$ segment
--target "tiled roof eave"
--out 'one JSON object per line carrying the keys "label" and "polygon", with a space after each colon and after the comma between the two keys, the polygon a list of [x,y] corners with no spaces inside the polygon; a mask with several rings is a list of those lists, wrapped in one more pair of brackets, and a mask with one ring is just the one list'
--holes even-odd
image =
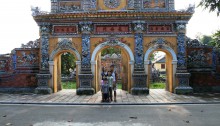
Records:
{"label": "tiled roof eave", "polygon": [[174,11],[176,12],[132,12],[134,13],[128,12],[97,12],[91,13],[87,12],[75,13],[65,13],[47,14],[34,16],[35,21],[36,20],[45,19],[61,19],[76,18],[80,19],[81,18],[101,18],[113,18],[113,17],[117,19],[124,18],[133,18],[138,17],[155,19],[159,19],[176,18],[181,18],[185,20],[189,20],[191,17],[193,13],[185,12],[178,12]]}

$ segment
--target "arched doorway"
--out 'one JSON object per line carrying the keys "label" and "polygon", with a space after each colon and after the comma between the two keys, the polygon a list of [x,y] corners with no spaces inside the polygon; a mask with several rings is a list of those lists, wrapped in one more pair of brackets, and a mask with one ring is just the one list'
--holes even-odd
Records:
{"label": "arched doorway", "polygon": [[161,51],[165,53],[166,55],[166,73],[167,77],[166,75],[166,90],[170,92],[174,92],[174,90],[176,86],[175,77],[177,65],[177,57],[175,51],[170,47],[166,45],[162,44],[155,44],[155,45],[151,47],[146,51],[144,59],[145,63],[145,71],[148,76],[149,76],[147,82],[148,89],[149,88],[151,72],[151,64],[149,59],[151,54],[155,51]]}
{"label": "arched doorway", "polygon": [[134,58],[132,50],[131,51],[130,47],[116,39],[112,40],[109,40],[98,45],[94,50],[91,57],[91,64],[92,72],[94,76],[93,82],[93,86],[96,92],[98,92],[100,88],[101,74],[101,54],[102,50],[111,47],[116,48],[120,48],[121,50],[121,57],[123,57],[121,62],[122,66],[122,71],[123,75],[122,82],[123,88],[121,89],[125,90],[130,91],[130,90],[132,86],[132,77],[134,62]]}
{"label": "arched doorway", "polygon": [[68,39],[61,39],[63,40],[59,41],[55,50],[53,50],[50,56],[49,62],[50,68],[49,66],[50,72],[52,76],[49,83],[49,87],[52,88],[53,92],[55,93],[60,90],[61,90],[61,56],[63,53],[67,53],[67,52],[73,55],[76,59],[76,88],[80,87],[79,86],[78,74],[80,73],[81,57],[78,51],[73,47],[72,46],[72,41]]}

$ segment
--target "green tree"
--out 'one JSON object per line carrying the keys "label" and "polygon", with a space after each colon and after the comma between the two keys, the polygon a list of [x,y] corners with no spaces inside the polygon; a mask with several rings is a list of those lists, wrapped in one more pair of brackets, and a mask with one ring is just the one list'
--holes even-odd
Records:
{"label": "green tree", "polygon": [[212,36],[203,35],[199,40],[202,41],[200,42],[207,45],[211,45],[211,41],[213,40]]}
{"label": "green tree", "polygon": [[201,0],[201,1],[198,6],[201,6],[205,8],[205,9],[209,9],[210,12],[218,11],[217,12],[218,17],[220,13],[220,0]]}
{"label": "green tree", "polygon": [[218,30],[213,36],[213,40],[211,41],[211,45],[216,47],[219,48],[220,48],[220,30]]}
{"label": "green tree", "polygon": [[61,73],[65,75],[69,75],[71,71],[70,72],[71,68],[73,71],[76,65],[75,62],[75,57],[70,53],[65,53],[61,55]]}
{"label": "green tree", "polygon": [[155,59],[156,54],[157,56],[158,51],[157,51],[155,52],[154,52],[150,55],[149,60],[154,61]]}
{"label": "green tree", "polygon": [[121,54],[121,49],[119,48],[115,48],[109,47],[111,48],[107,48],[103,50],[102,51],[101,55],[104,56],[107,54],[110,54],[111,55],[115,53],[117,54]]}

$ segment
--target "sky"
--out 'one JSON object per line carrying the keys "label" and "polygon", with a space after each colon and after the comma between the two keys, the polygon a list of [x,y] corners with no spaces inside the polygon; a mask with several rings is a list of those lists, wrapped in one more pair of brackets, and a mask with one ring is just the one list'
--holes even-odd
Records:
{"label": "sky", "polygon": [[[39,28],[33,19],[32,15],[31,14],[31,6],[38,6],[40,7],[42,11],[50,11],[50,0],[5,0],[1,0],[0,3],[0,17],[1,15],[0,22],[0,54],[10,53],[12,49],[20,47],[22,43],[26,43],[30,41],[31,40],[35,40],[39,38]],[[211,13],[210,14],[208,10],[204,10],[201,8],[196,8],[195,12],[193,16],[189,22],[187,26],[187,36],[194,38],[199,34],[206,35],[212,35],[216,30],[220,29],[220,18],[219,16],[218,18],[216,13]],[[175,0],[175,6],[176,10],[183,9],[187,8],[189,4],[194,4],[198,5],[198,4],[200,0]]]}

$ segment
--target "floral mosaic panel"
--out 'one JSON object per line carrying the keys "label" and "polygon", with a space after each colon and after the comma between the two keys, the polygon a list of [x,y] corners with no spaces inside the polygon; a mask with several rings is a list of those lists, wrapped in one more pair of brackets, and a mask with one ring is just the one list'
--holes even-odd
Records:
{"label": "floral mosaic panel", "polygon": [[17,61],[17,66],[38,66],[39,64],[39,56],[38,52],[34,51],[20,51],[22,52],[18,52]]}

